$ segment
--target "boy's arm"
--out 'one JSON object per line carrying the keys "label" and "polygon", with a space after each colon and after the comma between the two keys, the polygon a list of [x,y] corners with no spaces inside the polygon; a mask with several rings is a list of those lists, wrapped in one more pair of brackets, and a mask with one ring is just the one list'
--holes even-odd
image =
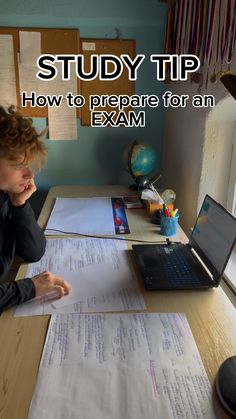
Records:
{"label": "boy's arm", "polygon": [[32,209],[28,201],[22,206],[15,207],[11,206],[11,227],[14,233],[16,246],[15,252],[27,262],[35,262],[39,260],[43,255],[45,251],[46,244],[46,240],[43,232],[36,222],[34,214]]}
{"label": "boy's arm", "polygon": [[9,282],[0,284],[0,311],[5,310],[15,305],[15,304],[19,304],[29,300],[35,297],[35,287],[33,282],[30,278],[26,278],[18,281]]}

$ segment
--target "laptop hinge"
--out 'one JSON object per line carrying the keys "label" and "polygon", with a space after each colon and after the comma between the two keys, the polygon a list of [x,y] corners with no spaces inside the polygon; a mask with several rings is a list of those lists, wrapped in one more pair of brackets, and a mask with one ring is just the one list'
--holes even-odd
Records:
{"label": "laptop hinge", "polygon": [[198,261],[199,262],[200,262],[202,266],[207,273],[210,278],[214,284],[216,284],[216,280],[215,282],[213,275],[205,264],[200,257],[194,248],[189,244],[186,245],[189,247],[189,248],[192,254]]}

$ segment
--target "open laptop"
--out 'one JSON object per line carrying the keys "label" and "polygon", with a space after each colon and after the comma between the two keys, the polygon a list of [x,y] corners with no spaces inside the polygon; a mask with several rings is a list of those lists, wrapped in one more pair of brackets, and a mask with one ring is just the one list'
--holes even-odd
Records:
{"label": "open laptop", "polygon": [[236,218],[232,215],[223,207],[208,195],[206,195],[198,216],[188,244],[174,243],[132,245],[135,259],[143,277],[146,289],[151,290],[157,290],[209,288],[218,286],[236,241]]}

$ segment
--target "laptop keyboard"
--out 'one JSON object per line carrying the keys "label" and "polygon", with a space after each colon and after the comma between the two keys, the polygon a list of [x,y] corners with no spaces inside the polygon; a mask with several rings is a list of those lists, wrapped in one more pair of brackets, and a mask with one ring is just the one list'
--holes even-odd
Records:
{"label": "laptop keyboard", "polygon": [[186,245],[172,244],[171,246],[161,245],[153,246],[152,251],[149,246],[148,252],[143,252],[141,257],[139,257],[143,274],[145,278],[145,285],[147,289],[167,289],[171,289],[204,288],[204,287],[208,288],[213,285],[211,279],[200,263],[194,257]]}
{"label": "laptop keyboard", "polygon": [[186,246],[180,246],[176,245],[175,250],[167,247],[160,249],[160,253],[165,255],[165,262],[163,267],[165,274],[168,278],[170,284],[176,287],[181,286],[179,287],[185,286],[191,284],[191,287],[198,286],[202,284],[202,280],[199,279],[199,275],[204,275],[203,270],[199,267],[197,261],[196,263],[193,256],[193,263],[195,267],[191,266],[191,261],[188,259],[192,257],[186,250]]}

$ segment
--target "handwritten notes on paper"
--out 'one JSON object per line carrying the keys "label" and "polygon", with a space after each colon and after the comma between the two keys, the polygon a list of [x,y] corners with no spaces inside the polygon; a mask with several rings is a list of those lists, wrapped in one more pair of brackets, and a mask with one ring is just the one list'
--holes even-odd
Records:
{"label": "handwritten notes on paper", "polygon": [[181,314],[117,314],[81,315],[77,314],[52,316],[42,357],[36,386],[30,408],[29,419],[62,419],[66,418],[75,419],[79,417],[86,419],[123,419],[184,418],[202,418],[211,419],[216,417],[212,405],[211,389],[204,368],[185,315]]}
{"label": "handwritten notes on paper", "polygon": [[76,107],[68,107],[64,99],[60,107],[48,107],[49,131],[49,135],[51,140],[77,140],[77,128]]}
{"label": "handwritten notes on paper", "polygon": [[47,240],[46,253],[39,262],[30,264],[27,272],[26,277],[31,277],[46,270],[50,270],[54,273],[64,277],[72,286],[72,293],[60,300],[49,301],[44,298],[30,301],[17,307],[15,314],[17,316],[37,315],[59,313],[96,312],[118,311],[131,310],[142,310],[146,308],[141,294],[132,273],[129,262],[125,242],[113,239],[100,239],[86,238],[80,239],[63,238]]}
{"label": "handwritten notes on paper", "polygon": [[40,57],[41,53],[41,34],[40,32],[32,31],[19,31],[19,35],[20,55],[20,63],[26,65],[35,65],[37,62],[38,57]]}
{"label": "handwritten notes on paper", "polygon": [[1,106],[17,105],[16,87],[16,83],[14,63],[13,37],[12,35],[2,34],[0,36],[0,90]]}
{"label": "handwritten notes on paper", "polygon": [[19,44],[20,50],[18,66],[19,66],[19,77],[20,91],[26,91],[28,96],[32,90],[39,94],[44,85],[42,81],[37,78],[36,75],[38,71],[37,64],[37,59],[41,54],[41,36],[40,32],[24,31],[19,31]]}
{"label": "handwritten notes on paper", "polygon": [[[50,81],[41,80],[36,76],[39,70],[37,64],[37,60],[41,54],[41,33],[36,31],[19,31],[19,43],[20,47],[19,64],[19,72],[20,92],[26,92],[26,97],[29,98],[33,96],[32,93],[33,92],[40,97],[39,102],[40,106],[44,106],[44,98],[41,96],[50,95],[55,95],[64,97],[68,91],[75,96],[77,93],[77,80],[75,72],[71,73],[70,80],[62,80],[61,67],[57,65],[56,72],[58,77]],[[49,132],[50,139],[54,140],[77,139],[77,125],[76,108],[67,106],[66,100],[61,101],[63,102],[52,102],[48,108]],[[27,99],[26,103],[31,103],[28,99]],[[54,105],[59,105],[59,103],[62,105],[58,107]]]}

